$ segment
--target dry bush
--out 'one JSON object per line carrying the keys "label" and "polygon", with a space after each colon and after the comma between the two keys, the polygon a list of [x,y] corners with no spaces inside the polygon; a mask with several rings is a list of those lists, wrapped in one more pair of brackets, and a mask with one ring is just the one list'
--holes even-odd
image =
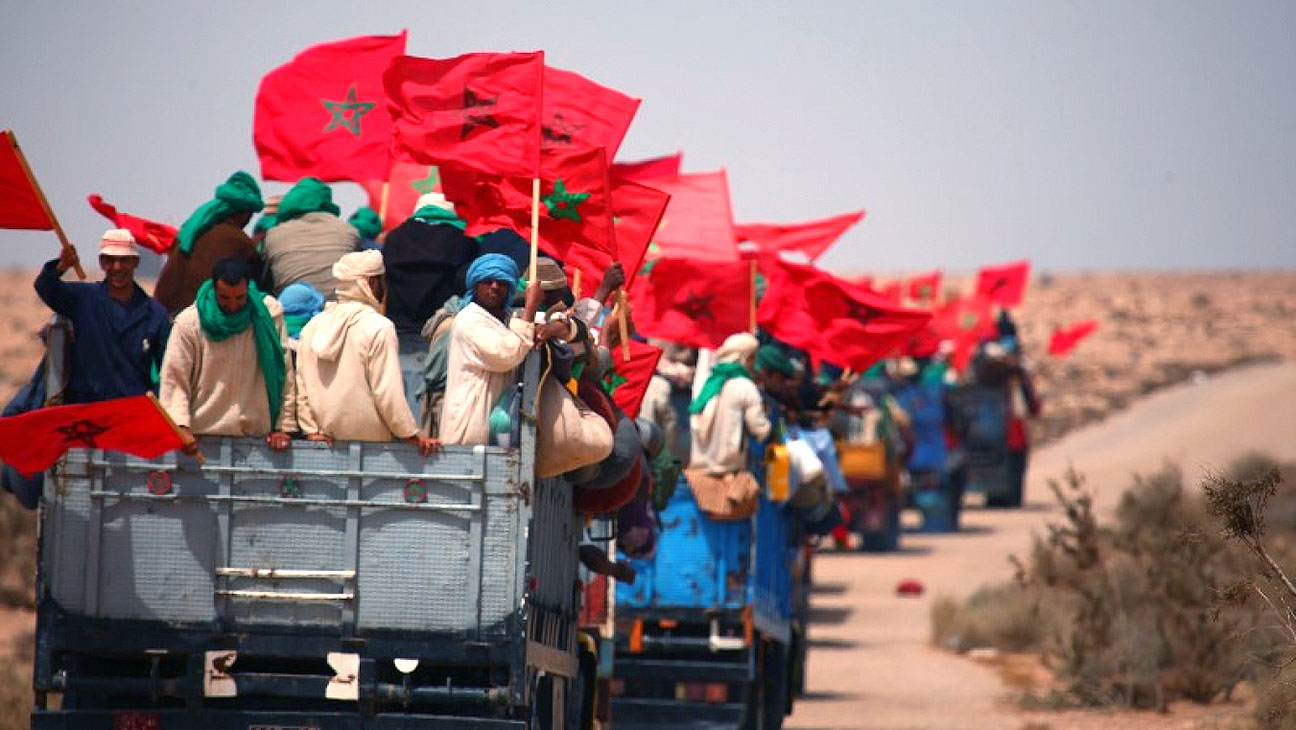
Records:
{"label": "dry bush", "polygon": [[981,587],[963,606],[948,598],[938,601],[932,609],[932,638],[936,645],[960,652],[982,647],[993,647],[1005,651],[1023,651],[1038,648],[1045,634],[1037,594],[1015,583]]}
{"label": "dry bush", "polygon": [[1289,664],[1262,684],[1259,689],[1253,716],[1258,730],[1296,730],[1296,664]]}
{"label": "dry bush", "polygon": [[30,715],[33,703],[31,667],[10,662],[2,662],[0,666],[0,730],[25,730],[30,727]]}
{"label": "dry bush", "polygon": [[24,509],[12,495],[0,489],[0,554],[6,557],[0,572],[0,604],[18,607],[34,607],[34,590],[36,547],[36,512]]}

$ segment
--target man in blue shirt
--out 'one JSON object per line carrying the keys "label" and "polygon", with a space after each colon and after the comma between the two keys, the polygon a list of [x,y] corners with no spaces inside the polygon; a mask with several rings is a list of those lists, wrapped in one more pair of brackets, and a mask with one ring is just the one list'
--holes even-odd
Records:
{"label": "man in blue shirt", "polygon": [[133,238],[124,228],[104,233],[98,261],[106,277],[99,283],[68,283],[60,278],[65,271],[79,263],[75,249],[65,249],[58,259],[46,262],[35,282],[35,290],[46,305],[72,321],[74,332],[70,361],[70,373],[64,403],[81,403],[142,394],[156,389],[155,374],[160,366],[171,325],[164,309],[135,283],[134,275],[140,259]]}

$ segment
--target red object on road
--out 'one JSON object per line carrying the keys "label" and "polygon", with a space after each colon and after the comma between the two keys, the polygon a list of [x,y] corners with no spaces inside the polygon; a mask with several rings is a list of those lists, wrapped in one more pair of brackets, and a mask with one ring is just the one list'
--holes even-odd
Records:
{"label": "red object on road", "polygon": [[896,593],[900,596],[919,596],[923,594],[925,590],[923,583],[916,579],[906,579],[899,582],[896,587]]}

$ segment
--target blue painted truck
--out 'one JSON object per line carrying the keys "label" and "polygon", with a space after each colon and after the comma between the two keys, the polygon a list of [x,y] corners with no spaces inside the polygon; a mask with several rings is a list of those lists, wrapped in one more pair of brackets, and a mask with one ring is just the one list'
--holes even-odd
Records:
{"label": "blue painted truck", "polygon": [[794,609],[794,567],[800,556],[799,522],[784,506],[762,495],[757,513],[747,520],[714,521],[700,511],[686,480],[682,479],[661,515],[662,533],[654,559],[631,562],[638,574],[634,584],[618,584],[616,594],[617,620],[613,716],[617,730],[642,724],[697,722],[752,728],[779,728],[802,674],[797,662],[804,644],[804,615]]}
{"label": "blue painted truck", "polygon": [[40,518],[33,728],[123,728],[138,730],[181,728],[575,728],[581,677],[578,659],[576,569],[581,523],[572,507],[570,486],[559,479],[535,479],[535,404],[539,373],[535,355],[525,365],[516,447],[452,447],[426,460],[403,443],[295,442],[289,452],[273,452],[257,439],[205,438],[199,442],[207,464],[174,453],[151,461],[93,449],[74,449],[48,473]]}

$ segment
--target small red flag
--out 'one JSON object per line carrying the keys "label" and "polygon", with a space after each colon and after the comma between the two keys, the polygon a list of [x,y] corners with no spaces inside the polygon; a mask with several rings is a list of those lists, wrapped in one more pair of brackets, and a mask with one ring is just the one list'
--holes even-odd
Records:
{"label": "small red flag", "polygon": [[177,232],[175,227],[119,211],[112,205],[103,200],[99,194],[92,194],[88,196],[89,205],[116,226],[130,231],[136,242],[159,254],[165,254],[174,245]]}
{"label": "small red flag", "polygon": [[616,257],[595,249],[583,247],[569,251],[570,258],[565,262],[572,268],[582,270],[582,292],[587,295],[592,294],[601,284],[604,272],[615,261],[621,262],[626,279],[625,289],[631,289],[643,266],[652,237],[657,229],[669,200],[669,195],[648,186],[615,178],[611,181],[614,234],[616,242]]}
{"label": "small red flag", "polygon": [[253,134],[263,179],[293,182],[310,175],[325,181],[349,180],[359,182],[386,177],[390,163],[391,117],[383,101],[382,74],[392,60],[405,52],[406,32],[393,36],[365,36],[313,46],[267,74],[261,81],[256,98]]}
{"label": "small red flag", "polygon": [[179,434],[156,402],[147,394],[90,403],[48,407],[0,419],[0,459],[20,472],[28,475],[42,472],[58,460],[68,449],[77,447],[118,450],[143,458],[153,458],[171,450],[182,448],[184,444]]}
{"label": "small red flag", "polygon": [[540,162],[542,93],[544,72],[543,53],[470,53],[446,60],[397,56],[382,76],[393,124],[392,152],[399,159],[426,164],[453,164],[487,174],[532,178],[538,175]]}
{"label": "small red flag", "polygon": [[443,191],[438,166],[393,159],[387,178],[386,204],[383,203],[384,180],[365,181],[362,185],[369,198],[369,206],[383,216],[383,229],[389,231],[402,223],[414,212],[417,201],[423,194]]}
{"label": "small red flag", "polygon": [[892,303],[898,305],[902,302],[903,292],[903,282],[898,279],[874,288],[873,287],[872,291]]}
{"label": "small red flag", "polygon": [[[539,247],[567,263],[589,248],[602,253],[610,260],[617,252],[613,229],[610,187],[604,150],[598,147],[546,148],[542,153],[544,177],[541,188],[539,227]],[[529,241],[531,230],[532,180],[527,178],[486,175],[462,169],[446,168],[443,172],[443,185],[447,198],[455,204],[457,213],[468,223],[466,234],[474,236],[507,227]]]}
{"label": "small red flag", "polygon": [[1022,301],[1030,270],[1030,260],[1024,259],[995,266],[982,267],[979,271],[975,293],[985,297],[992,303],[1007,307],[1018,306]]}
{"label": "small red flag", "polygon": [[652,182],[666,180],[672,180],[679,176],[682,162],[682,152],[676,152],[670,155],[642,160],[625,162],[614,162],[611,169],[611,175],[636,182]]}
{"label": "small red flag", "polygon": [[1097,330],[1099,321],[1090,319],[1078,322],[1066,327],[1059,327],[1052,333],[1048,348],[1048,354],[1061,356],[1069,353],[1077,346],[1079,342]]}
{"label": "small red flag", "polygon": [[573,72],[546,66],[544,70],[544,88],[542,110],[542,147],[592,146],[605,148],[609,162],[613,159],[640,105],[640,100],[594,82]]}
{"label": "small red flag", "polygon": [[607,386],[610,390],[613,401],[629,418],[637,418],[643,399],[663,351],[657,347],[631,340],[629,344],[630,358],[625,360],[624,347],[615,347],[613,353],[613,367],[608,376]]}
{"label": "small red flag", "polygon": [[644,335],[698,347],[716,348],[730,335],[749,330],[749,312],[752,282],[749,265],[745,261],[721,262],[662,258],[657,261],[649,274],[640,277],[632,293],[633,310],[636,329]]}
{"label": "small red flag", "polygon": [[862,372],[887,355],[930,321],[932,313],[901,307],[873,292],[861,289],[812,265],[779,260],[769,262],[770,278],[758,310],[758,321],[762,328],[781,341],[805,350],[819,359]]}
{"label": "small red flag", "polygon": [[750,241],[757,244],[763,252],[774,253],[785,251],[800,251],[813,261],[821,255],[852,226],[864,217],[865,211],[861,209],[837,216],[799,223],[779,224],[752,223],[735,225],[736,242]]}
{"label": "small red flag", "polygon": [[55,223],[46,211],[39,191],[35,186],[14,135],[10,130],[4,130],[0,144],[0,228],[26,230],[54,230]]}
{"label": "small red flag", "polygon": [[724,169],[712,172],[682,174],[673,180],[654,181],[653,186],[672,196],[654,240],[661,257],[714,262],[735,262],[740,258],[735,241],[727,175]]}
{"label": "small red flag", "polygon": [[965,370],[978,344],[997,335],[997,329],[991,301],[981,296],[965,299],[955,299],[947,302],[936,310],[929,329],[940,339],[953,341],[955,348],[951,358],[951,364],[959,371]]}
{"label": "small red flag", "polygon": [[939,269],[928,273],[915,276],[909,279],[907,287],[907,294],[910,300],[928,303],[933,303],[938,299],[943,272]]}

